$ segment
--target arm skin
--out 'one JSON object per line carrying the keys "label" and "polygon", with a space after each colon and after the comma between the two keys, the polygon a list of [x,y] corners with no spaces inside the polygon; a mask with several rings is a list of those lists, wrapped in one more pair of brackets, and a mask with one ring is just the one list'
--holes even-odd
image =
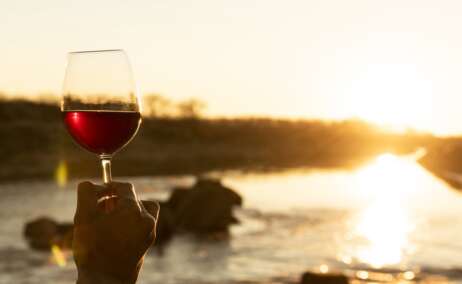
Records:
{"label": "arm skin", "polygon": [[94,185],[89,182],[84,182],[78,185],[77,208],[74,219],[74,230],[73,251],[78,273],[77,284],[132,284],[136,283],[143,261],[144,255],[155,240],[156,225],[159,211],[159,204],[149,201],[139,201],[132,185],[127,183],[112,183],[111,188],[118,197],[112,210],[108,212],[98,207],[97,200],[98,192],[104,191],[105,187]]}

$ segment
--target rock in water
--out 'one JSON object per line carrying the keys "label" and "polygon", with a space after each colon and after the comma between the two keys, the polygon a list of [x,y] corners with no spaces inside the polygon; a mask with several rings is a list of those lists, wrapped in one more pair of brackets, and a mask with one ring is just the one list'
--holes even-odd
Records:
{"label": "rock in water", "polygon": [[[228,236],[228,230],[230,225],[238,222],[233,213],[233,207],[242,205],[242,199],[235,191],[222,185],[219,180],[211,179],[200,179],[190,188],[175,188],[167,202],[159,202],[160,207],[159,218],[157,225],[157,234],[155,244],[160,246],[172,238],[174,234],[178,232],[191,233],[216,239],[222,238]],[[41,217],[25,224],[24,235],[31,248],[41,250],[49,250],[52,245],[56,245],[63,249],[72,248],[73,227],[72,223],[59,223],[48,217]]]}
{"label": "rock in water", "polygon": [[189,190],[177,189],[173,192],[169,201],[174,209],[175,220],[176,226],[180,231],[201,234],[213,234],[227,232],[230,225],[237,222],[232,211],[233,207],[242,205],[242,198],[235,192],[229,188],[223,186],[219,180],[209,179],[199,179],[193,187]]}
{"label": "rock in water", "polygon": [[305,272],[302,276],[302,278],[300,283],[303,284],[348,284],[349,282],[347,277],[343,275],[339,274],[318,274],[309,272]]}
{"label": "rock in water", "polygon": [[[222,185],[219,180],[205,179],[200,179],[186,194],[182,189],[178,190],[171,195],[175,201],[175,219],[178,229],[182,231],[203,234],[213,234],[223,232],[227,232],[230,225],[236,222],[232,210],[234,206],[240,206],[242,203],[242,198],[234,191]],[[183,196],[179,201],[178,196]]]}
{"label": "rock in water", "polygon": [[233,207],[242,205],[242,198],[235,192],[229,188],[223,186],[219,180],[201,178],[191,187],[178,187],[173,190],[167,202],[159,202],[160,206],[160,210],[159,219],[157,225],[157,237],[156,244],[162,245],[168,241],[174,234],[179,232],[196,234],[200,236],[204,236],[216,238],[221,238],[228,235],[228,229],[230,225],[239,221],[233,216]]}
{"label": "rock in water", "polygon": [[71,248],[72,244],[73,229],[73,225],[70,223],[66,223],[60,224],[54,220],[50,218],[46,217],[41,217],[37,219],[30,222],[26,223],[24,231],[24,235],[30,247],[34,249],[41,250],[49,250],[52,245],[56,245],[64,249]]}

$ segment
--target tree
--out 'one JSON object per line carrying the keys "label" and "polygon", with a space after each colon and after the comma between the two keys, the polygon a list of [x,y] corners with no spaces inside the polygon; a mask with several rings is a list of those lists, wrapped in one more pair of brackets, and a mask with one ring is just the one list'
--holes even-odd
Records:
{"label": "tree", "polygon": [[194,119],[200,117],[206,107],[205,103],[197,99],[192,98],[178,104],[179,117],[188,118]]}
{"label": "tree", "polygon": [[171,101],[160,95],[156,94],[148,94],[143,97],[143,111],[147,116],[156,117],[162,117],[171,116],[172,114],[172,109],[173,105]]}

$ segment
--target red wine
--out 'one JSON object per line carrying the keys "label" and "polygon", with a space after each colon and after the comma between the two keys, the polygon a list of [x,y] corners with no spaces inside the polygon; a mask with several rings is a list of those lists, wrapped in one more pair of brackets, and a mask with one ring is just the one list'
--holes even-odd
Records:
{"label": "red wine", "polygon": [[136,133],[139,127],[141,120],[141,116],[139,112],[105,111],[66,111],[64,114],[64,120],[68,130],[72,136],[81,146],[90,151],[97,154],[112,154],[125,146],[132,138]]}

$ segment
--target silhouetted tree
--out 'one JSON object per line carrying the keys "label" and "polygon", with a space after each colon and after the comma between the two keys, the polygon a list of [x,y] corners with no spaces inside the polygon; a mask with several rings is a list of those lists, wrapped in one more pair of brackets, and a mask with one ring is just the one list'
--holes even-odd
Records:
{"label": "silhouetted tree", "polygon": [[179,116],[185,118],[199,118],[202,114],[203,110],[206,108],[206,104],[203,102],[199,100],[193,98],[182,102],[178,104],[178,106]]}
{"label": "silhouetted tree", "polygon": [[143,97],[143,111],[145,115],[153,117],[169,117],[173,115],[173,104],[171,101],[164,97],[160,95],[156,94],[148,94]]}

